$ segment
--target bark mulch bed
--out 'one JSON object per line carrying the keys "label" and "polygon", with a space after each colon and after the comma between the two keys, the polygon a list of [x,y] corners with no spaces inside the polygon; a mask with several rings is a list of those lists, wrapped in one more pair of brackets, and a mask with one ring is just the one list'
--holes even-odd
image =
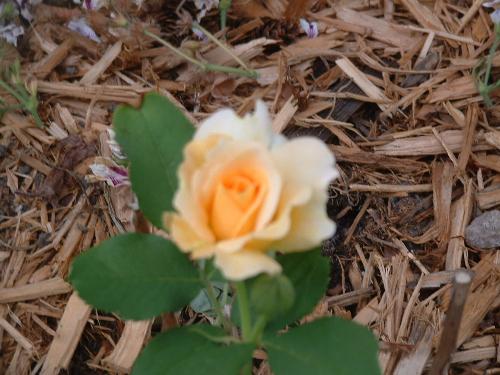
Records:
{"label": "bark mulch bed", "polygon": [[[326,141],[338,160],[341,176],[331,187],[330,213],[339,225],[336,235],[324,245],[324,254],[332,259],[332,278],[326,296],[307,319],[336,314],[368,326],[380,340],[380,364],[385,374],[426,374],[438,350],[444,319],[450,305],[452,281],[459,268],[474,272],[455,347],[451,347],[451,374],[500,374],[500,252],[469,247],[464,240],[464,230],[473,218],[500,205],[500,104],[487,108],[475,85],[472,69],[486,56],[494,38],[490,17],[479,1],[356,0],[342,1],[234,0],[225,36],[229,50],[197,38],[190,29],[197,10],[191,1],[147,1],[140,10],[126,1],[117,1],[114,8],[86,11],[76,6],[40,4],[18,47],[1,56],[3,66],[20,57],[23,78],[38,94],[43,127],[37,127],[29,114],[21,111],[5,113],[0,125],[0,373],[13,374],[100,374],[126,372],[152,332],[206,318],[188,309],[154,321],[130,322],[92,309],[79,299],[65,279],[73,257],[116,233],[133,230],[138,224],[130,205],[131,195],[127,187],[112,189],[90,175],[88,165],[111,154],[106,141],[114,108],[121,103],[138,104],[143,93],[155,90],[169,97],[196,122],[222,107],[232,107],[242,114],[252,109],[256,98],[262,98],[271,108],[274,129],[289,136],[313,135]],[[215,72],[203,72],[144,34],[146,29],[205,62],[236,67],[242,62],[259,73],[258,80]],[[98,43],[66,28],[68,21],[83,16],[102,41]],[[215,9],[204,17],[201,24],[223,41]],[[300,30],[299,17],[318,22],[319,36],[310,39]],[[270,374],[265,362],[255,360],[254,374]],[[500,77],[500,52],[493,59],[493,76]]]}

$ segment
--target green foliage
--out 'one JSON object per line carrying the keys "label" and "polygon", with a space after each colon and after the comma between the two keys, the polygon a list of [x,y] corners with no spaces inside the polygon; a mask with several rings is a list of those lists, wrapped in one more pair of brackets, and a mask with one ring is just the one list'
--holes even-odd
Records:
{"label": "green foliage", "polygon": [[367,328],[352,322],[338,318],[322,318],[311,323],[293,329],[281,336],[266,339],[264,345],[268,351],[271,368],[276,375],[301,375],[305,374],[324,375],[351,375],[355,374],[372,375],[380,374],[377,357],[377,343],[373,335]]}
{"label": "green foliage", "polygon": [[295,298],[295,292],[291,281],[283,274],[272,276],[263,273],[254,280],[250,289],[250,303],[256,313],[263,315],[268,319],[283,315],[290,309],[294,302]]}
{"label": "green foliage", "polygon": [[492,93],[500,89],[500,79],[490,84],[493,59],[497,50],[500,45],[500,23],[495,23],[494,30],[495,34],[495,38],[486,58],[479,61],[478,65],[475,66],[472,74],[476,84],[476,86],[487,107],[491,107],[493,104],[491,97]]}
{"label": "green foliage", "polygon": [[255,348],[253,344],[234,343],[229,345],[223,343],[229,339],[224,337],[224,332],[219,328],[206,325],[197,325],[195,326],[186,326],[162,333],[153,339],[140,355],[133,368],[132,375],[195,375],[200,374],[235,375],[240,374],[242,368],[251,362],[252,353]]}
{"label": "green foliage", "polygon": [[10,21],[16,17],[18,13],[13,3],[9,2],[5,3],[1,12],[0,13],[0,23],[6,23]]}
{"label": "green foliage", "polygon": [[130,233],[117,236],[106,241],[79,256],[73,263],[70,275],[70,281],[83,299],[90,304],[99,309],[117,313],[125,319],[146,319],[154,317],[165,311],[175,311],[188,304],[198,293],[202,286],[199,279],[198,273],[186,256],[182,253],[170,242],[158,236],[135,233]]}
{"label": "green foliage", "polygon": [[[0,97],[0,119],[6,112],[14,110],[23,110],[29,112],[33,118],[37,126],[42,127],[43,123],[38,113],[38,107],[39,103],[37,97],[36,88],[31,88],[29,92],[20,76],[21,67],[18,59],[13,64],[8,67],[6,71],[0,72],[0,89],[4,90],[15,99],[17,100],[18,104],[12,105]],[[3,51],[0,55],[3,59]]]}
{"label": "green foliage", "polygon": [[131,163],[130,176],[132,187],[138,198],[140,207],[147,218],[157,227],[162,228],[162,216],[164,212],[173,210],[172,201],[178,185],[177,176],[177,169],[183,158],[183,149],[186,143],[190,141],[194,133],[194,127],[178,108],[166,98],[156,93],[147,93],[144,98],[141,107],[137,109],[129,106],[121,106],[115,111],[113,121],[117,140]]}
{"label": "green foliage", "polygon": [[307,252],[295,253],[281,255],[277,257],[283,269],[283,274],[289,278],[295,291],[295,299],[292,307],[282,314],[273,319],[268,328],[271,330],[281,329],[288,324],[290,324],[311,312],[325,293],[328,284],[330,268],[328,259],[321,255],[320,249],[316,249]]}
{"label": "green foliage", "polygon": [[[276,259],[282,266],[282,274],[288,278],[293,288],[295,297],[292,306],[275,315],[268,323],[266,330],[269,333],[273,333],[289,324],[293,323],[311,312],[324,294],[329,280],[329,272],[330,268],[328,259],[321,255],[320,249],[316,249],[310,251],[280,255]],[[233,305],[231,317],[232,321],[238,326],[241,326],[239,306],[239,298]],[[244,283],[249,290],[250,296],[255,294],[254,288],[261,276],[246,280]],[[255,295],[251,305],[252,321],[256,321],[260,314],[256,311],[254,303],[256,298]]]}

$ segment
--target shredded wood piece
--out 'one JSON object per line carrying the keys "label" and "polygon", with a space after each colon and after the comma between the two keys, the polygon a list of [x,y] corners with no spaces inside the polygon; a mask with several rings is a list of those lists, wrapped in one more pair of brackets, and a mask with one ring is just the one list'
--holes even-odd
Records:
{"label": "shredded wood piece", "polygon": [[112,369],[119,372],[130,372],[134,362],[143,347],[145,341],[149,335],[153,320],[148,320],[146,321],[126,321],[121,337],[116,346],[109,356],[104,359],[103,362]]}
{"label": "shredded wood piece", "polygon": [[30,300],[39,298],[49,296],[67,293],[71,290],[71,286],[61,278],[57,277],[51,279],[21,286],[9,288],[0,289],[0,303],[9,303]]}
{"label": "shredded wood piece", "polygon": [[61,369],[67,369],[84,328],[90,315],[91,307],[79,298],[76,293],[73,293],[67,303],[66,308],[57,328],[56,335],[51,344],[40,374],[47,375],[58,374]]}
{"label": "shredded wood piece", "polygon": [[[470,270],[474,276],[457,337],[462,345],[450,353],[449,373],[497,372],[499,338],[493,321],[500,302],[498,294],[500,252],[470,248],[464,239],[467,227],[479,213],[500,208],[500,90],[491,93],[492,105],[487,107],[478,91],[477,72],[482,69],[495,38],[490,13],[481,0],[467,2],[404,0],[271,1],[233,0],[225,31],[220,29],[217,11],[207,13],[201,23],[215,38],[198,37],[190,30],[192,3],[180,1],[143,1],[139,10],[128,0],[114,1],[113,6],[86,13],[66,0],[37,5],[31,27],[15,47],[2,49],[2,70],[20,59],[20,85],[36,95],[43,126],[39,128],[22,105],[0,118],[0,320],[1,373],[16,375],[32,372],[82,371],[110,373],[129,371],[138,352],[148,341],[150,322],[122,322],[118,316],[102,312],[92,317],[64,280],[76,255],[118,233],[141,230],[151,232],[150,224],[132,209],[133,194],[130,187],[110,188],[88,178],[88,165],[112,156],[106,141],[117,105],[139,106],[144,94],[153,90],[170,99],[194,125],[222,107],[231,107],[241,116],[253,110],[256,98],[264,101],[271,110],[274,130],[288,137],[311,136],[324,140],[335,156],[341,177],[330,186],[327,212],[336,221],[337,234],[323,245],[323,253],[331,259],[332,268],[329,293],[302,323],[323,316],[335,315],[365,324],[378,338],[380,366],[385,374],[424,374],[436,358],[439,338],[450,302],[453,279],[459,270]],[[258,72],[258,79],[202,70],[145,35],[145,28],[199,61],[231,67],[247,67]],[[54,169],[65,158],[58,145],[78,137],[87,145],[95,144],[94,154],[55,174]],[[82,17],[94,29],[100,44],[69,29],[68,22]],[[492,55],[491,85],[500,77],[500,50]],[[272,370],[263,351],[253,353],[262,362],[255,374],[269,374]],[[318,34],[305,34],[298,23],[301,18],[317,25]],[[201,316],[186,308],[179,324],[200,320]],[[0,88],[0,97],[10,105],[20,104],[16,98]],[[62,175],[70,176],[74,184],[58,184]],[[76,314],[83,319],[77,324],[68,321]],[[88,318],[105,324],[85,324]],[[117,25],[126,19],[126,28]]]}

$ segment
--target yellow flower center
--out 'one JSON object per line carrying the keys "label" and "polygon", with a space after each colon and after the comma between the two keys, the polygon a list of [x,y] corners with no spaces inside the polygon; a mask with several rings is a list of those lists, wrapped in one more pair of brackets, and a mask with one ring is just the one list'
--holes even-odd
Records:
{"label": "yellow flower center", "polygon": [[267,179],[264,173],[260,169],[240,167],[229,170],[222,174],[216,184],[215,190],[209,214],[211,226],[217,240],[229,239],[244,235],[254,230],[258,214],[268,188]]}

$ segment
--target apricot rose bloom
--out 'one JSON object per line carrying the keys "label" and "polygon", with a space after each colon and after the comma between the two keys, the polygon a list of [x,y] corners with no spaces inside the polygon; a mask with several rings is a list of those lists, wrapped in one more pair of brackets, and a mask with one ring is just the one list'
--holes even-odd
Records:
{"label": "apricot rose bloom", "polygon": [[215,264],[228,280],[242,280],[264,272],[272,274],[281,272],[281,266],[269,252],[276,251],[285,253],[309,250],[334,234],[336,225],[327,215],[328,184],[338,176],[334,156],[323,142],[313,137],[301,137],[289,140],[283,136],[272,132],[271,121],[266,106],[259,100],[254,113],[241,118],[234,111],[227,109],[220,110],[201,123],[192,140],[184,149],[184,159],[178,170],[179,187],[174,198],[174,206],[177,212],[165,214],[165,226],[169,229],[174,242],[193,259],[215,258]]}

